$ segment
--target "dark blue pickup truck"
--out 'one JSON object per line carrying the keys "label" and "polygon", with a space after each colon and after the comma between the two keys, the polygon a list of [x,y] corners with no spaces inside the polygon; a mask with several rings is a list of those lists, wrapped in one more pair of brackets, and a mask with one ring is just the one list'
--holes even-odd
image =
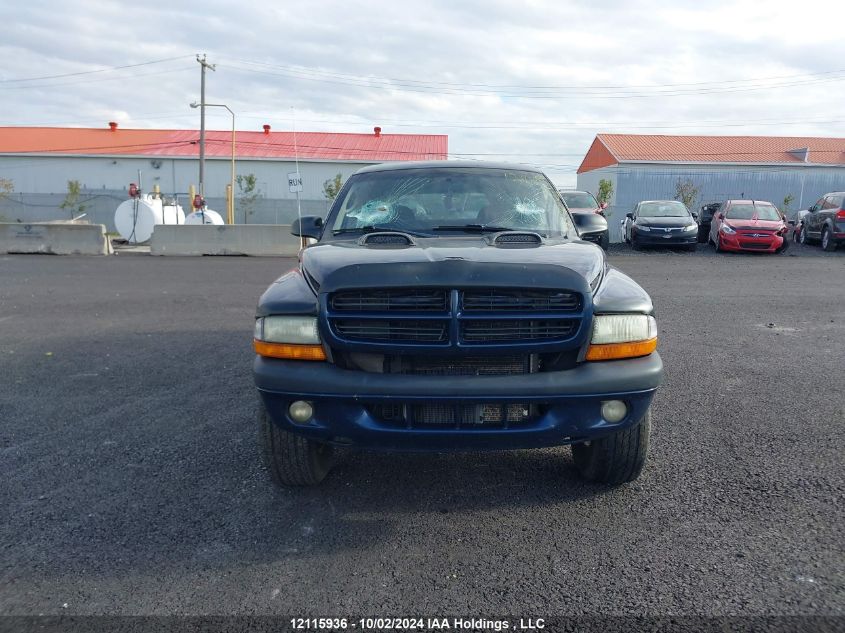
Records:
{"label": "dark blue pickup truck", "polygon": [[651,297],[631,279],[608,265],[602,249],[582,240],[557,190],[541,172],[520,166],[441,161],[382,165],[361,169],[345,183],[326,218],[304,217],[292,226],[293,234],[317,240],[302,251],[300,265],[274,282],[259,300],[254,335],[254,379],[262,401],[261,422],[269,470],[280,485],[318,484],[330,471],[335,445],[397,451],[499,450],[571,445],[575,464],[586,478],[614,485],[638,478],[646,459],[650,429],[650,405],[663,374]]}

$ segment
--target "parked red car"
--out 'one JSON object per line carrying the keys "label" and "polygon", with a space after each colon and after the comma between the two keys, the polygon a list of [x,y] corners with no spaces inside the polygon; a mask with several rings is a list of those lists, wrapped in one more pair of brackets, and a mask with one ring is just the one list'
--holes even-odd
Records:
{"label": "parked red car", "polygon": [[785,238],[788,228],[783,216],[771,202],[747,200],[727,200],[719,212],[713,217],[709,238],[710,243],[714,245],[717,251],[751,251],[775,253],[784,250],[789,245]]}

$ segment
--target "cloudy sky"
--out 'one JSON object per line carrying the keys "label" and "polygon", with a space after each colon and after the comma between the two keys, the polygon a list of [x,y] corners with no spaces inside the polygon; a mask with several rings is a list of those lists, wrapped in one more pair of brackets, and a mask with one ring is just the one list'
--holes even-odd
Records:
{"label": "cloudy sky", "polygon": [[[199,97],[198,53],[206,53],[217,70],[208,76],[207,101],[227,103],[237,114],[238,129],[260,130],[265,122],[277,130],[296,128],[311,131],[371,132],[377,124],[387,133],[446,133],[452,157],[502,160],[539,165],[560,185],[574,185],[574,172],[597,131],[669,134],[744,134],[845,136],[845,3],[829,1],[632,2],[608,0],[574,3],[533,1],[465,0],[336,2],[329,0],[265,3],[178,0],[125,4],[100,0],[3,2],[0,19],[6,27],[0,46],[0,125],[104,126],[111,119],[126,127],[198,128],[198,113],[187,105]],[[225,110],[209,110],[209,128],[229,129],[230,121]]]}

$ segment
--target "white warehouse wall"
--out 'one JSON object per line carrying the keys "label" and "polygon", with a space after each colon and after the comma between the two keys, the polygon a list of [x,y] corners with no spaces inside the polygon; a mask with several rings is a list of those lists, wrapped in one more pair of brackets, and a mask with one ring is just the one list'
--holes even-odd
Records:
{"label": "white warehouse wall", "polygon": [[[190,185],[198,186],[198,158],[180,158],[76,156],[5,156],[0,156],[0,176],[13,180],[14,193],[0,202],[0,219],[30,221],[68,218],[68,213],[57,208],[66,194],[68,180],[79,180],[89,219],[106,224],[113,230],[112,216],[119,203],[125,199],[129,183],[141,181],[142,189],[149,193],[157,183],[164,195],[180,194],[180,204],[188,207],[187,193]],[[251,223],[287,223],[296,215],[296,195],[288,190],[287,174],[297,170],[294,160],[245,159],[236,161],[236,175],[254,174],[261,194],[252,217],[245,219]],[[303,213],[324,215],[330,205],[323,194],[323,183],[340,173],[344,181],[357,170],[374,162],[338,161],[299,161],[299,168],[303,181],[301,200]],[[225,212],[225,189],[231,178],[231,160],[207,157],[205,165],[205,197],[210,208]],[[237,200],[239,190],[236,184],[236,222],[244,222]]]}

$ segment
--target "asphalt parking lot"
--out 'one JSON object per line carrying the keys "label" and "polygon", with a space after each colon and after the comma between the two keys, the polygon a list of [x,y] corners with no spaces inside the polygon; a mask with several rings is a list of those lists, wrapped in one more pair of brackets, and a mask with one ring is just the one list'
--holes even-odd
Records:
{"label": "asphalt parking lot", "polygon": [[293,265],[292,260],[232,258],[74,257],[0,256],[0,508],[0,614],[283,614],[287,615],[542,614],[732,615],[795,614],[845,615],[845,471],[842,458],[845,422],[845,252],[824,253],[817,247],[795,247],[782,256],[716,255],[704,245],[695,253],[611,251],[611,261],[650,291],[657,308],[666,380],[655,401],[651,459],[640,481],[613,490],[578,479],[567,448],[494,454],[398,455],[348,453],[319,489],[277,492],[262,468],[257,445],[256,400],[250,376],[252,315],[256,300],[269,282]]}

